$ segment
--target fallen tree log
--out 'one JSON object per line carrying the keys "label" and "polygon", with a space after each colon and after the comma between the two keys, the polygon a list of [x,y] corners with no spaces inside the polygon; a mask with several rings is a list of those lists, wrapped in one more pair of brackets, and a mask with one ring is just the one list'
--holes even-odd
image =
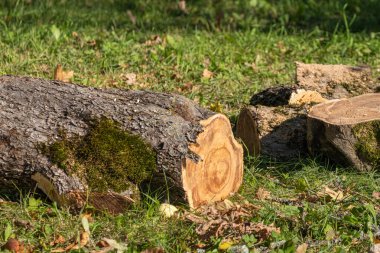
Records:
{"label": "fallen tree log", "polygon": [[249,154],[253,156],[263,155],[268,156],[277,160],[285,160],[294,159],[307,154],[306,131],[306,117],[307,113],[305,108],[300,107],[294,108],[284,106],[272,107],[258,105],[256,106],[249,106],[243,109],[239,116],[236,128],[236,137],[241,138]]}
{"label": "fallen tree log", "polygon": [[374,169],[380,169],[380,94],[374,93],[372,94],[367,94],[347,99],[334,100],[314,106],[309,113],[307,121],[308,130],[307,139],[309,151],[313,154],[322,154],[331,160],[345,166],[351,166],[363,171]]}
{"label": "fallen tree log", "polygon": [[243,163],[243,150],[233,137],[229,120],[224,116],[201,108],[191,101],[179,95],[139,91],[130,91],[111,89],[99,89],[53,81],[23,77],[1,76],[0,84],[0,190],[8,190],[16,188],[30,190],[36,185],[46,193],[49,198],[64,206],[69,206],[75,209],[83,207],[86,202],[95,207],[115,213],[123,211],[138,195],[138,185],[149,180],[154,187],[169,188],[171,198],[186,201],[190,206],[195,208],[203,204],[222,199],[237,191],[242,181]]}

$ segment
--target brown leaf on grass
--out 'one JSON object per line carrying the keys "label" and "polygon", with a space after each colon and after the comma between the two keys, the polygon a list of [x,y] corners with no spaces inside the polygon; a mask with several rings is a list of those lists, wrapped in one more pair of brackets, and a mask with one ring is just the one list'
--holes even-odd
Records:
{"label": "brown leaf on grass", "polygon": [[265,190],[265,189],[260,187],[257,191],[256,194],[257,199],[262,200],[264,200],[270,197],[271,193],[270,192]]}
{"label": "brown leaf on grass", "polygon": [[127,85],[132,85],[136,83],[137,79],[137,75],[134,73],[125,73],[127,74],[123,74],[119,77],[121,77],[123,81],[124,80]]}
{"label": "brown leaf on grass", "polygon": [[135,17],[131,10],[127,10],[127,15],[132,24],[135,25],[136,23],[136,15]]}
{"label": "brown leaf on grass", "polygon": [[[77,250],[87,245],[90,239],[90,236],[88,232],[82,232],[80,235],[80,239],[78,244],[78,241],[74,242],[67,246],[64,250],[65,252],[73,250]],[[57,252],[62,252],[60,251],[54,251]],[[56,250],[58,250],[57,248]]]}
{"label": "brown leaf on grass", "polygon": [[304,244],[299,245],[297,248],[295,253],[305,253],[307,252],[308,244],[306,243],[302,243]]}
{"label": "brown leaf on grass", "polygon": [[325,186],[323,190],[320,191],[316,194],[320,197],[324,197],[329,196],[332,200],[339,201],[343,199],[344,197],[344,196],[343,192],[339,190],[340,191],[335,191],[331,189],[327,186]]}
{"label": "brown leaf on grass", "polygon": [[373,198],[377,200],[380,200],[380,192],[373,192],[372,195]]}
{"label": "brown leaf on grass", "polygon": [[26,229],[33,229],[34,227],[32,223],[31,225],[31,222],[23,220],[15,220],[14,223],[16,226],[25,228]]}
{"label": "brown leaf on grass", "polygon": [[100,240],[96,245],[100,248],[103,248],[111,246],[104,240]]}
{"label": "brown leaf on grass", "polygon": [[60,247],[58,248],[53,249],[49,252],[56,253],[60,253],[68,251],[64,248]]}
{"label": "brown leaf on grass", "polygon": [[196,233],[204,239],[210,238],[211,236],[222,237],[226,239],[239,240],[243,234],[253,232],[261,232],[263,235],[267,233],[268,227],[261,224],[252,223],[248,222],[250,216],[259,208],[249,203],[245,204],[235,203],[228,201],[217,202],[211,205],[202,207],[198,209],[196,214],[185,212],[184,218],[191,221],[196,224]]}
{"label": "brown leaf on grass", "polygon": [[147,249],[141,252],[142,253],[163,253],[165,252],[163,248],[159,247],[154,248],[148,249]]}
{"label": "brown leaf on grass", "polygon": [[209,69],[204,69],[202,75],[203,78],[208,79],[212,78],[214,74],[214,73],[208,70]]}
{"label": "brown leaf on grass", "polygon": [[22,247],[20,242],[17,239],[13,238],[9,238],[6,243],[2,248],[2,249],[7,250],[11,252],[17,252],[15,253],[22,252],[20,251]]}
{"label": "brown leaf on grass", "polygon": [[180,0],[178,3],[178,7],[180,10],[186,14],[188,14],[188,11],[186,7],[186,1],[184,0]]}
{"label": "brown leaf on grass", "polygon": [[266,240],[272,233],[273,232],[278,234],[282,233],[281,232],[280,228],[276,227],[272,224],[268,225],[266,225],[262,223],[250,223],[249,227],[248,225],[246,231],[249,233],[255,232],[256,234],[259,238],[259,240]]}
{"label": "brown leaf on grass", "polygon": [[64,82],[68,82],[72,79],[74,75],[74,71],[64,71],[61,64],[58,64],[55,69],[54,72],[54,80],[62,81]]}
{"label": "brown leaf on grass", "polygon": [[49,245],[52,246],[56,246],[57,244],[61,244],[65,242],[66,241],[64,237],[61,235],[57,235],[54,240],[55,241],[50,242]]}
{"label": "brown leaf on grass", "polygon": [[162,38],[158,35],[153,35],[149,40],[145,41],[144,45],[147,46],[151,46],[158,45],[162,43],[163,43],[163,42]]}

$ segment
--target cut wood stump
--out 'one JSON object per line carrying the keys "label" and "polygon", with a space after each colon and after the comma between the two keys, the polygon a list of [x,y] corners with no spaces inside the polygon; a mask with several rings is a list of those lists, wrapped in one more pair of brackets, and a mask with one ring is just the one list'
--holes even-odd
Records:
{"label": "cut wood stump", "polygon": [[203,204],[223,199],[237,191],[242,181],[243,165],[243,150],[233,137],[229,120],[223,115],[203,109],[190,100],[178,95],[140,91],[131,91],[112,89],[99,89],[59,82],[25,77],[1,76],[0,84],[0,190],[12,190],[17,189],[33,190],[36,185],[51,199],[61,205],[76,209],[81,208],[87,203],[99,209],[107,210],[113,213],[121,212],[139,197],[139,184],[150,182],[151,187],[169,188],[171,199],[186,201],[191,207],[195,208]]}
{"label": "cut wood stump", "polygon": [[301,107],[295,108],[283,106],[270,107],[258,105],[256,106],[249,106],[243,109],[240,113],[236,128],[236,136],[242,140],[249,154],[253,156],[263,155],[268,156],[277,160],[286,160],[298,158],[307,154],[306,131],[306,117],[307,113],[305,109]]}
{"label": "cut wood stump", "polygon": [[307,122],[308,130],[307,139],[309,151],[313,154],[322,154],[341,165],[354,167],[360,170],[380,169],[380,94],[374,93],[372,94],[367,94],[347,99],[334,100],[314,106],[309,112]]}
{"label": "cut wood stump", "polygon": [[296,62],[296,83],[298,88],[307,90],[318,91],[324,98],[331,99],[344,98],[351,97],[367,93],[375,92],[376,88],[375,82],[374,82],[372,77],[371,68],[366,66],[331,65],[323,64],[307,64],[299,62]]}

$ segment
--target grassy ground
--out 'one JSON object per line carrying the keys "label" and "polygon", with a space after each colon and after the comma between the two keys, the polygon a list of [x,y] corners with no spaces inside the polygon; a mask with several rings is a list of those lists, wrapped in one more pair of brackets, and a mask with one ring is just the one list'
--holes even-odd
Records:
{"label": "grassy ground", "polygon": [[[304,1],[298,0],[276,1],[187,1],[188,14],[180,12],[174,0],[154,1],[91,0],[83,1],[64,0],[58,1],[10,0],[0,2],[0,74],[12,74],[51,78],[56,64],[75,72],[73,81],[91,86],[142,89],[181,93],[205,106],[225,112],[234,123],[239,110],[255,92],[269,86],[294,82],[294,61],[364,65],[372,65],[375,77],[380,75],[380,34],[378,12],[380,5],[375,1]],[[246,221],[272,224],[282,230],[280,234],[273,233],[264,238],[257,234],[241,234],[242,238],[234,240],[234,244],[243,243],[253,248],[277,252],[293,252],[298,244],[307,243],[311,252],[365,252],[371,244],[372,233],[378,231],[379,200],[371,194],[380,191],[380,178],[377,172],[359,173],[346,168],[339,168],[317,160],[304,160],[286,164],[278,164],[262,159],[246,158],[245,179],[239,195],[258,207]],[[90,225],[92,239],[90,249],[103,236],[128,244],[128,250],[132,252],[154,247],[162,247],[168,252],[194,251],[203,244],[208,251],[216,251],[223,242],[223,237],[204,237],[197,235],[197,226],[183,219],[163,219],[158,213],[159,203],[154,196],[147,196],[144,202],[124,214],[115,217],[104,214],[93,214],[93,221]],[[38,196],[26,195],[17,203],[0,202],[0,245],[12,235],[33,246],[36,251],[49,251],[54,247],[49,245],[59,233],[67,239],[78,236],[82,229],[81,218],[40,200]],[[343,199],[335,200],[317,193],[326,187],[343,194]],[[257,196],[258,189],[264,189],[271,194],[265,198]],[[206,69],[214,73],[210,79],[202,73]],[[278,248],[272,246],[277,242],[287,242]],[[135,22],[127,13],[127,9],[136,18]],[[4,200],[10,196],[1,196]]]}

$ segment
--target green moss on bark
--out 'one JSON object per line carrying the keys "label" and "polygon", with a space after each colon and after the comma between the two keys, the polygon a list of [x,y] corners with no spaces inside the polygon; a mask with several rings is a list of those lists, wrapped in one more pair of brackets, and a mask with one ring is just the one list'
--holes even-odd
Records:
{"label": "green moss on bark", "polygon": [[91,190],[100,192],[110,190],[121,192],[131,189],[134,185],[139,184],[150,177],[156,169],[156,155],[153,149],[139,137],[121,129],[119,125],[115,122],[105,118],[91,122],[87,135],[80,137],[67,138],[66,134],[60,133],[60,140],[49,145],[43,145],[41,149],[43,153],[49,157],[51,161],[71,175],[75,175],[84,180]]}
{"label": "green moss on bark", "polygon": [[376,169],[380,169],[380,121],[376,121],[370,122],[360,124],[354,127],[354,134],[358,141],[355,145],[358,155],[363,158]]}

